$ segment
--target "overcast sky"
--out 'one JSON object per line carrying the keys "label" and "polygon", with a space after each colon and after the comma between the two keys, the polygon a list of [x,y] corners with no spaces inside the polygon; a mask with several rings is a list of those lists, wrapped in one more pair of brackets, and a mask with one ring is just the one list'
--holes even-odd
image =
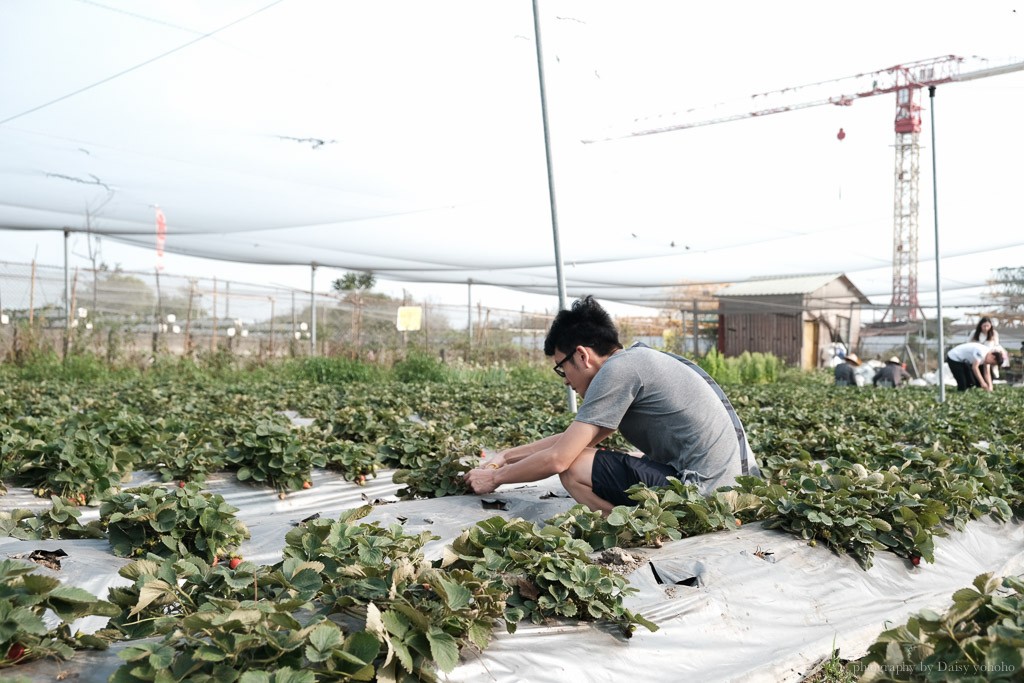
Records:
{"label": "overcast sky", "polygon": [[[110,227],[162,205],[168,216],[168,250],[197,205],[175,204],[175,188],[197,193],[185,180],[210,173],[201,189],[222,220],[245,219],[244,208],[275,193],[282,224],[319,225],[337,203],[373,214],[383,205],[407,207],[416,220],[392,217],[368,224],[359,239],[366,249],[406,257],[436,249],[438,256],[476,264],[530,263],[551,246],[532,16],[530,2],[361,2],[0,0],[0,173],[11,194],[58,187],[24,204],[69,212],[92,204]],[[948,54],[985,57],[999,63],[1023,57],[1021,2],[732,3],[539,1],[559,220],[567,270],[586,282],[628,293],[680,281],[711,282],[782,273],[844,272],[874,301],[886,304],[892,276],[894,95],[655,135],[586,144],[580,141],[629,130],[634,121],[746,98],[756,93],[836,79]],[[940,87],[935,102],[940,232],[945,305],[979,305],[992,267],[1024,265],[1024,233],[1019,208],[1023,135],[1024,74],[1018,73]],[[142,183],[133,208],[127,181],[115,202],[104,204],[100,187],[82,201],[79,187],[31,184],[50,172],[34,159],[18,164],[27,138],[56,148],[70,140],[89,150],[176,160],[175,174]],[[923,305],[934,301],[931,113],[925,92],[919,199],[919,285]],[[309,287],[309,268],[218,263],[167,253],[165,271]],[[64,255],[60,232],[0,233],[0,259],[60,264]],[[262,141],[268,130],[299,138],[315,134],[327,143],[316,153],[297,140],[275,160],[281,176],[239,179],[268,160]],[[466,301],[465,286],[381,282],[382,289],[454,303]],[[496,306],[553,307],[554,297],[479,287],[475,298]],[[152,270],[153,251],[107,241],[103,259],[129,269]],[[328,236],[310,232],[288,238],[294,245]],[[83,266],[84,238],[75,236],[72,251]],[[324,290],[338,273],[325,268],[318,281]],[[192,148],[182,150],[176,131],[187,131]],[[334,166],[328,160],[347,157],[360,163]],[[201,36],[252,14],[210,38]],[[124,106],[110,105],[120,88]],[[793,104],[812,91],[796,89]],[[131,69],[106,83],[71,93]]]}

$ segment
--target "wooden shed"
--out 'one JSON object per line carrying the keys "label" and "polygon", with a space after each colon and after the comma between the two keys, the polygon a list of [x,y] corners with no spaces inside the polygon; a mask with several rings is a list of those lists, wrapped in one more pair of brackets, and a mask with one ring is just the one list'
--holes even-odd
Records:
{"label": "wooden shed", "polygon": [[792,365],[808,370],[822,365],[830,342],[843,342],[849,350],[856,348],[860,326],[860,307],[871,302],[842,274],[820,274],[754,279],[729,285],[718,292],[719,318],[718,351],[728,356],[736,356],[745,351],[771,353]]}

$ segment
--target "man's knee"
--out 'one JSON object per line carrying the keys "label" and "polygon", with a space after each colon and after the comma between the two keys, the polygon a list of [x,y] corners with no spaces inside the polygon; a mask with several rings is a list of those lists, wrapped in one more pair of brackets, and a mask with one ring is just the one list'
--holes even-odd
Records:
{"label": "man's knee", "polygon": [[570,468],[558,474],[561,484],[568,489],[581,483],[582,483],[581,479],[578,475],[579,471],[571,465]]}

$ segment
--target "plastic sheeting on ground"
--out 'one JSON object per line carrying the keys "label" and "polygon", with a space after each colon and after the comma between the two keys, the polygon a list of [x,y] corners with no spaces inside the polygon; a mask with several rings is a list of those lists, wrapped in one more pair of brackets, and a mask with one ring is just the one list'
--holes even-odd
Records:
{"label": "plastic sheeting on ground", "polygon": [[[463,661],[445,680],[456,682],[544,683],[576,680],[621,681],[642,673],[647,681],[795,681],[837,647],[844,658],[859,658],[882,630],[901,623],[910,615],[925,608],[942,611],[950,605],[953,592],[968,585],[980,573],[1019,574],[1024,570],[1024,525],[979,521],[970,523],[966,531],[935,539],[935,563],[915,567],[888,552],[876,553],[872,569],[863,571],[852,559],[756,524],[628,552],[643,560],[627,578],[638,591],[625,605],[660,626],[654,634],[641,627],[628,641],[608,625],[562,622],[541,626],[523,623],[513,635],[500,630],[484,653],[463,652]],[[279,499],[275,491],[244,486],[225,474],[210,479],[208,486],[236,507],[253,536],[239,548],[245,558],[264,564],[279,561],[286,532],[301,519],[317,513],[326,518],[371,501],[376,507],[364,522],[402,523],[411,534],[427,529],[440,538],[426,546],[427,557],[438,557],[443,546],[476,522],[497,515],[541,522],[573,505],[556,478],[525,486],[505,487],[486,497],[466,496],[399,502],[388,472],[360,487],[329,472],[314,472],[313,487]],[[41,549],[62,549],[68,553],[57,576],[104,599],[108,587],[127,583],[116,571],[129,560],[114,557],[106,541],[22,541],[0,538],[0,556],[9,557]],[[6,671],[49,682],[62,672],[72,672],[80,683],[106,681],[119,666],[118,645],[105,652],[79,652],[71,662],[36,662]],[[14,489],[3,501],[5,507],[21,507],[29,492]],[[104,619],[89,618],[76,625],[85,632],[101,627]],[[133,484],[148,480],[140,474]]]}

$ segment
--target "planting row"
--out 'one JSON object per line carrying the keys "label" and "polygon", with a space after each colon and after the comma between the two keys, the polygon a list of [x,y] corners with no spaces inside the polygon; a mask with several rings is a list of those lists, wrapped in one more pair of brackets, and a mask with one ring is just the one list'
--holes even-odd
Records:
{"label": "planting row", "polygon": [[[107,537],[115,554],[148,558],[130,566],[138,593],[109,597],[119,614],[90,596],[48,596],[0,607],[22,615],[0,637],[9,664],[35,655],[66,654],[69,646],[99,646],[108,639],[164,635],[164,640],[124,651],[135,664],[118,680],[147,680],[169,667],[187,677],[253,669],[245,680],[275,680],[255,671],[272,652],[302,680],[380,675],[427,676],[435,667],[449,671],[463,646],[483,647],[498,618],[512,628],[520,619],[589,618],[617,621],[626,633],[646,620],[620,607],[629,586],[589,560],[594,551],[614,547],[648,546],[757,521],[849,555],[867,569],[876,551],[892,551],[913,565],[932,560],[933,539],[985,515],[1005,522],[1024,508],[1020,438],[1024,412],[1014,392],[954,395],[942,406],[924,391],[838,392],[822,386],[773,385],[729,390],[766,474],[705,498],[684,485],[632,491],[636,506],[617,508],[606,518],[577,506],[540,527],[497,517],[467,531],[447,550],[444,563],[427,563],[416,553],[426,539],[354,523],[355,517],[309,523],[286,539],[290,549],[298,538],[302,553],[286,551],[286,562],[268,568],[227,561],[246,532],[223,501],[200,491],[206,472],[232,469],[240,480],[275,487],[283,494],[308,482],[310,467],[335,467],[355,482],[382,467],[396,468],[406,497],[464,493],[461,476],[481,447],[502,448],[562,430],[568,421],[557,385],[536,384],[464,387],[444,384],[330,385],[297,382],[176,385],[139,378],[92,387],[76,387],[61,383],[7,384],[0,392],[1,475],[4,481],[54,497],[52,509],[38,513],[16,510],[0,516],[0,532],[24,538]],[[72,616],[87,608],[113,617],[106,632],[85,639],[59,629],[44,632],[27,616],[55,606]],[[118,486],[133,469],[145,469],[188,485],[121,491]],[[2,595],[50,589],[10,564]],[[1003,663],[1011,631],[990,628],[985,653]],[[75,504],[99,503],[100,521],[81,526]],[[938,617],[928,616],[898,637],[926,639]],[[350,536],[372,539],[352,556],[330,559],[351,541]],[[180,593],[173,603],[158,603],[158,580]],[[297,429],[280,411],[291,410],[313,422]],[[298,574],[305,591],[318,581],[328,588],[292,595]],[[261,653],[223,654],[244,641]],[[324,620],[339,613],[355,618],[355,627]],[[317,617],[299,622],[293,616],[300,607],[312,608]],[[891,648],[871,661],[883,664],[897,656]],[[983,609],[954,618],[990,619]],[[387,553],[399,545],[408,563]],[[338,588],[342,576],[359,586]],[[1001,595],[986,599],[1002,610]],[[268,607],[271,596],[284,607]]]}
{"label": "planting row", "polygon": [[[621,599],[633,592],[622,577],[593,562],[596,548],[662,544],[665,540],[732,527],[739,522],[736,515],[759,505],[755,495],[733,490],[703,498],[694,488],[677,483],[659,490],[633,489],[637,507],[618,507],[606,518],[579,505],[537,526],[518,519],[491,518],[465,530],[434,563],[423,560],[422,545],[435,538],[428,532],[409,534],[399,526],[359,523],[370,507],[345,512],[336,520],[312,519],[286,534],[282,562],[259,566],[236,557],[229,562],[208,561],[190,551],[206,553],[216,544],[240,540],[246,533],[220,500],[192,485],[161,495],[154,486],[121,493],[119,499],[169,503],[156,511],[136,506],[127,514],[116,515],[121,530],[110,538],[116,554],[137,555],[130,547],[141,541],[151,552],[120,570],[131,586],[111,588],[106,601],[33,572],[34,565],[14,560],[0,561],[1,668],[45,657],[72,658],[74,648],[102,649],[116,641],[139,641],[118,653],[125,662],[112,681],[256,680],[436,680],[436,670],[451,671],[466,648],[485,649],[500,622],[512,633],[523,619],[542,624],[552,619],[602,620],[617,623],[627,638],[638,624],[655,631],[657,626],[623,608]],[[931,680],[936,672],[1006,673],[985,680],[1013,680],[1021,665],[1018,643],[1023,632],[1021,582],[984,576],[954,595],[954,607],[944,616],[925,611],[902,626],[883,633],[866,658],[848,666],[866,680]],[[193,533],[178,533],[166,523],[172,518],[193,518],[193,509],[225,513],[216,525],[198,525]],[[106,628],[88,636],[70,632],[70,621],[85,615],[109,616]],[[47,630],[42,618],[48,609],[62,619],[58,626]],[[151,534],[161,538],[154,546],[145,540]]]}

